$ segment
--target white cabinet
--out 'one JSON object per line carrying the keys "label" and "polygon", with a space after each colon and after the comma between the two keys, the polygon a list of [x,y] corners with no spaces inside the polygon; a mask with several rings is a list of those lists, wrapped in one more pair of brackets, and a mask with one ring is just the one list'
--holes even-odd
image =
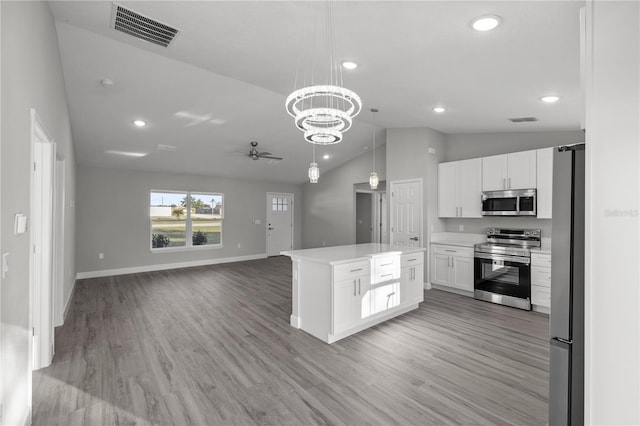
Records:
{"label": "white cabinet", "polygon": [[486,157],[482,157],[482,190],[486,191],[512,189],[528,189],[536,187],[536,151],[533,150]]}
{"label": "white cabinet", "polygon": [[552,219],[552,201],[553,179],[553,152],[554,148],[545,148],[536,150],[537,161],[536,164],[537,171],[536,175],[537,183],[537,218],[542,219]]}
{"label": "white cabinet", "polygon": [[371,315],[370,269],[370,263],[367,261],[341,265],[334,267],[333,280],[333,335],[345,331],[358,325],[362,320]]}
{"label": "white cabinet", "polygon": [[531,304],[547,308],[550,308],[551,267],[551,255],[539,253],[531,253]]}
{"label": "white cabinet", "polygon": [[401,263],[400,294],[400,303],[421,303],[424,299],[424,256],[423,252],[417,252],[419,253],[406,254],[402,256]]}
{"label": "white cabinet", "polygon": [[438,213],[439,217],[481,217],[481,195],[482,187],[481,183],[482,175],[482,163],[480,158],[467,160],[443,163],[438,164]]}
{"label": "white cabinet", "polygon": [[431,283],[440,285],[470,292],[474,290],[474,269],[473,248],[438,244],[432,244],[431,249],[432,253],[431,262]]}

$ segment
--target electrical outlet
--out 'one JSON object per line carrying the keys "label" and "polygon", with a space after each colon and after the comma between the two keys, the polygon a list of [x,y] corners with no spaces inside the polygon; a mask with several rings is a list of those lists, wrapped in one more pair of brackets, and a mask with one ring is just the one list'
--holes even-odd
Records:
{"label": "electrical outlet", "polygon": [[238,249],[242,248],[241,247],[241,243],[238,243],[237,246]]}
{"label": "electrical outlet", "polygon": [[6,276],[9,270],[9,253],[4,253],[2,256],[2,277],[3,279],[7,277]]}
{"label": "electrical outlet", "polygon": [[464,230],[464,225],[460,224],[458,227],[459,232],[463,232]]}
{"label": "electrical outlet", "polygon": [[254,219],[254,223],[255,225],[259,225],[261,224],[261,220],[259,219]]}
{"label": "electrical outlet", "polygon": [[98,256],[99,260],[103,260],[104,258],[104,253],[99,253]]}

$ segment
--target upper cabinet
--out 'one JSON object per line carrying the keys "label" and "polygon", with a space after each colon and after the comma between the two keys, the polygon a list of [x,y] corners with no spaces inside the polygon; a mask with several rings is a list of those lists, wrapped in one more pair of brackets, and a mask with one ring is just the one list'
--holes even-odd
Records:
{"label": "upper cabinet", "polygon": [[438,164],[438,217],[456,217],[477,218],[481,217],[482,163],[480,158],[467,160],[450,162]]}
{"label": "upper cabinet", "polygon": [[538,149],[536,153],[537,157],[537,218],[542,219],[551,219],[552,215],[552,201],[553,179],[553,148],[545,148],[543,149]]}
{"label": "upper cabinet", "polygon": [[526,151],[486,157],[482,157],[482,190],[486,191],[512,189],[525,189],[536,188],[536,150]]}

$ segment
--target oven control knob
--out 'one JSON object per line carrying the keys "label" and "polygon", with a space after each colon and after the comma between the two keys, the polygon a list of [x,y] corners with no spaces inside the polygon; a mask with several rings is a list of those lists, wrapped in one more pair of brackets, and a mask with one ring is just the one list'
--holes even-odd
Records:
{"label": "oven control knob", "polygon": [[527,236],[531,235],[531,233],[529,232],[525,232],[524,235]]}

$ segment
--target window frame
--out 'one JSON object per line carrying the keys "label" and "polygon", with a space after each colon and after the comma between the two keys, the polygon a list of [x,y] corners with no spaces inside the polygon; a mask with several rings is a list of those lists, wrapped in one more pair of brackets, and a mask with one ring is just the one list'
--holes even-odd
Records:
{"label": "window frame", "polygon": [[[225,207],[225,200],[224,193],[220,192],[198,191],[172,190],[151,189],[149,192],[148,218],[149,222],[149,247],[152,253],[157,253],[200,250],[219,249],[224,247],[223,242]],[[186,194],[186,204],[185,208],[186,212],[184,220],[185,222],[185,246],[173,246],[154,248],[152,239],[153,233],[153,221],[151,218],[151,195],[154,193]],[[194,245],[192,240],[193,232],[193,222],[191,215],[192,194],[220,196],[222,206],[219,219],[212,219],[212,221],[220,221],[220,242],[216,244]]]}

